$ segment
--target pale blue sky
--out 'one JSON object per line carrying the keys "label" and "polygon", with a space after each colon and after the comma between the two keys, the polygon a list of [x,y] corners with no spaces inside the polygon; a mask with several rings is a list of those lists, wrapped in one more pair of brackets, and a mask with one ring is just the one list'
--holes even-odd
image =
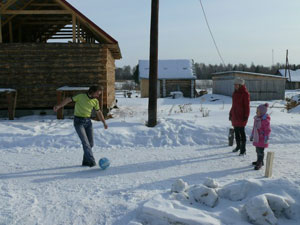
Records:
{"label": "pale blue sky", "polygon": [[[225,63],[237,64],[239,63],[271,66],[274,57],[274,63],[285,63],[286,49],[289,49],[289,63],[294,64],[300,64],[300,0],[202,0],[210,26]],[[119,42],[123,58],[116,61],[116,66],[121,67],[125,65],[135,66],[139,59],[148,59],[150,44],[150,24],[151,0],[68,0],[71,4]],[[196,62],[210,64],[220,64],[221,61],[217,53],[205,22],[199,0],[160,0],[159,29],[159,59],[192,59]]]}

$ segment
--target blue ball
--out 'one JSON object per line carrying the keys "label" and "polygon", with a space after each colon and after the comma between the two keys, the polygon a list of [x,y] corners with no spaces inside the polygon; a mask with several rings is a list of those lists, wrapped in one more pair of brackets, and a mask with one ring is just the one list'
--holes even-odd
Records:
{"label": "blue ball", "polygon": [[110,162],[108,158],[104,157],[103,159],[102,157],[99,161],[99,165],[101,169],[102,168],[103,170],[107,169],[110,165]]}

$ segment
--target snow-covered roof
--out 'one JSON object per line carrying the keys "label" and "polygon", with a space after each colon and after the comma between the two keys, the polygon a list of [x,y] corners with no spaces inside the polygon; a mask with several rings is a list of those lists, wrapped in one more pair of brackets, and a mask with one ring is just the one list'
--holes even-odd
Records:
{"label": "snow-covered roof", "polygon": [[15,92],[16,90],[15,89],[5,88],[0,88],[0,92]]}
{"label": "snow-covered roof", "polygon": [[63,91],[85,91],[89,90],[89,87],[74,87],[64,86],[59,88],[56,90]]}
{"label": "snow-covered roof", "polygon": [[237,74],[243,74],[247,75],[260,76],[270,77],[277,78],[281,79],[283,77],[276,75],[267,74],[259,73],[250,72],[242,71],[226,71],[224,72],[217,72],[212,74],[213,76],[216,75],[225,75],[230,74],[228,75]]}
{"label": "snow-covered roof", "polygon": [[[291,70],[287,71],[286,75],[288,80],[288,81],[295,82],[300,82],[300,69],[296,69],[298,70]],[[285,69],[279,69],[278,72],[279,70],[279,76],[280,74],[283,78],[285,75]],[[290,73],[290,78],[289,75],[289,71]]]}
{"label": "snow-covered roof", "polygon": [[[193,73],[193,67],[192,60],[186,59],[175,59],[173,60],[158,60],[158,79],[196,79],[196,78]],[[143,79],[149,79],[149,60],[139,60],[139,77]]]}

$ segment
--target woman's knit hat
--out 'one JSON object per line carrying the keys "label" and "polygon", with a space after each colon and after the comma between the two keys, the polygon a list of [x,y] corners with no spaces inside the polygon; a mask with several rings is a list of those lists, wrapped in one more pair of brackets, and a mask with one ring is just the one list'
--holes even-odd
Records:
{"label": "woman's knit hat", "polygon": [[245,83],[244,79],[240,78],[241,77],[236,77],[234,81],[234,84],[244,85]]}
{"label": "woman's knit hat", "polygon": [[258,110],[260,111],[261,115],[267,114],[266,113],[269,106],[269,104],[267,103],[263,104],[262,104],[257,107]]}

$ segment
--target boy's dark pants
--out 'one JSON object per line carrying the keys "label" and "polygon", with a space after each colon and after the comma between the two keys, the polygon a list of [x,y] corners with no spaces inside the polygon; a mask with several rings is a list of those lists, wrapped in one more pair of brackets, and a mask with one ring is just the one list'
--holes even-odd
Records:
{"label": "boy's dark pants", "polygon": [[74,126],[77,133],[82,143],[84,153],[83,158],[83,163],[90,163],[95,162],[94,156],[93,155],[92,148],[94,144],[93,137],[93,130],[92,123],[90,118],[84,118],[76,117],[75,115],[74,122]]}

